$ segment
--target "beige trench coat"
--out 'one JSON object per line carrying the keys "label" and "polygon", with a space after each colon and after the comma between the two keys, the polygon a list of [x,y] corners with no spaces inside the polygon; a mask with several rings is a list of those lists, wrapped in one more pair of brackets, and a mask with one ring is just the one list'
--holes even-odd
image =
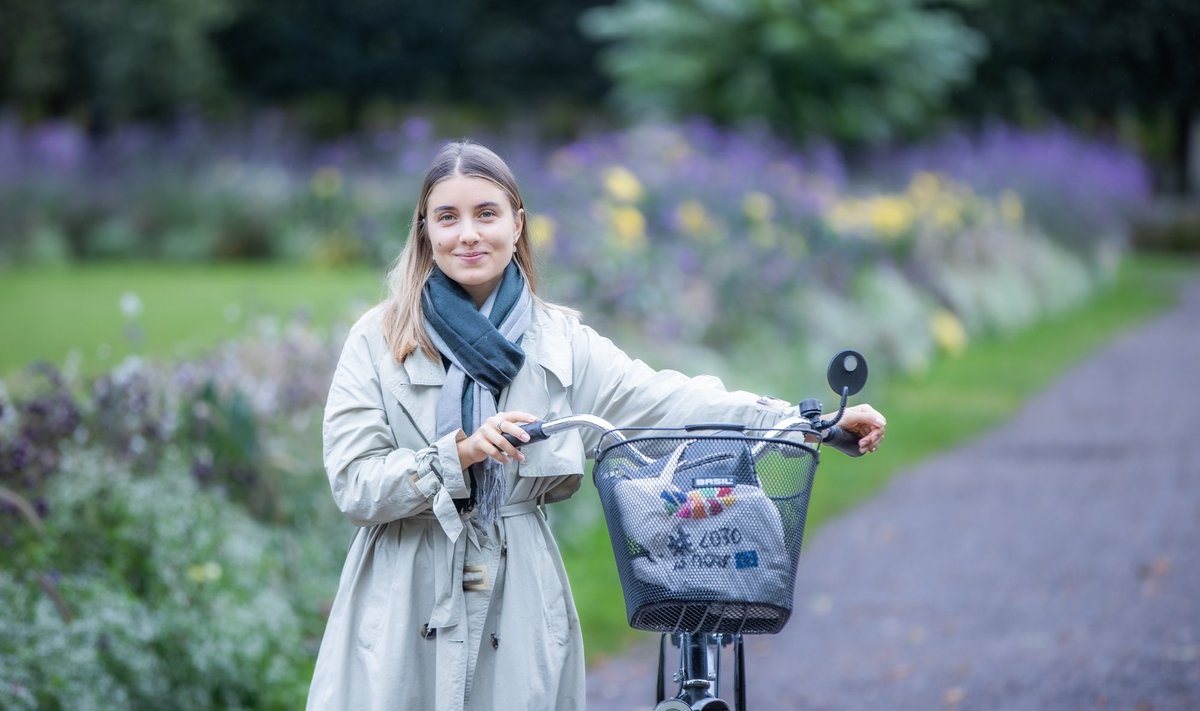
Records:
{"label": "beige trench coat", "polygon": [[[351,543],[317,659],[308,702],[309,710],[518,711],[583,709],[585,702],[584,663],[581,632],[566,573],[541,505],[569,498],[580,487],[585,453],[597,440],[591,433],[567,432],[525,447],[526,462],[507,465],[509,498],[499,522],[486,531],[472,515],[459,515],[452,500],[470,493],[457,458],[455,435],[435,437],[435,412],[445,371],[419,351],[398,366],[385,346],[381,331],[381,306],[367,313],[351,330],[333,378],[324,420],[324,460],[336,504],[359,527]],[[763,426],[788,413],[785,402],[727,390],[714,377],[690,378],[673,371],[653,371],[562,310],[538,307],[522,343],[527,361],[498,403],[500,411],[521,410],[550,419],[571,414],[592,413],[621,426],[670,426],[693,422],[731,421]]]}

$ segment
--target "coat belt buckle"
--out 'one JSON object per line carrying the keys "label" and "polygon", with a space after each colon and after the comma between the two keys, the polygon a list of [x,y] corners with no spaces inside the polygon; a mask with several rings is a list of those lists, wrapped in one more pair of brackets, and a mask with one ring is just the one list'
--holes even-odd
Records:
{"label": "coat belt buckle", "polygon": [[463,570],[462,586],[464,591],[485,591],[489,589],[487,570],[487,565],[466,565]]}

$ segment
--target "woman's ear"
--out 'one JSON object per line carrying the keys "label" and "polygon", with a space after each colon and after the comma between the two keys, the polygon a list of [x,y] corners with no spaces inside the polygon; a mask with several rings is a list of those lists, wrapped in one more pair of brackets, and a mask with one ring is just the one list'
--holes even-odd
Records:
{"label": "woman's ear", "polygon": [[522,234],[524,226],[525,212],[523,208],[516,210],[514,222],[515,226],[514,241],[514,245],[518,241],[521,234]]}

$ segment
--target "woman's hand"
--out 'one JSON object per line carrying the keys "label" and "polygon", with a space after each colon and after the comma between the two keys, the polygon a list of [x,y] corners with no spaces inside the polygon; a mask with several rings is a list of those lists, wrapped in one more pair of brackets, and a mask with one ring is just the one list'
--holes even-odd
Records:
{"label": "woman's hand", "polygon": [[513,460],[525,461],[524,455],[504,438],[504,434],[511,434],[523,442],[527,442],[530,438],[518,425],[537,421],[537,417],[528,413],[515,411],[499,413],[485,420],[475,432],[468,436],[464,435],[456,442],[460,463],[464,470],[474,464],[484,461],[490,457],[500,463],[505,464]]}
{"label": "woman's hand", "polygon": [[884,416],[867,403],[847,408],[837,426],[854,434],[859,437],[859,452],[866,453],[876,451],[885,435],[886,423]]}

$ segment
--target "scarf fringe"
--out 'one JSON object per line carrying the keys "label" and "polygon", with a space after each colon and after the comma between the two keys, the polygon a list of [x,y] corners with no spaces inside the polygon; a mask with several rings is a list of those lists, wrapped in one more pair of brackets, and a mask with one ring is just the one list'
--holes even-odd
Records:
{"label": "scarf fringe", "polygon": [[476,509],[477,515],[481,522],[489,525],[498,522],[500,509],[507,500],[507,487],[502,464],[489,459],[483,466],[478,468],[483,470],[476,478],[476,484],[478,491],[476,497]]}

